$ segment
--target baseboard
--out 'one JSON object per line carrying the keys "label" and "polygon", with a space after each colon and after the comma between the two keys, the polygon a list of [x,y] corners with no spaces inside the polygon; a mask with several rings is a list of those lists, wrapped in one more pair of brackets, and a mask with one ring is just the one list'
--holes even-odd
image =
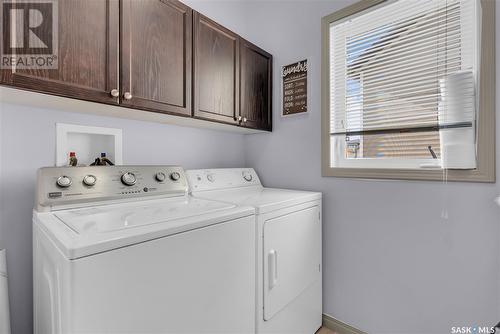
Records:
{"label": "baseboard", "polygon": [[341,321],[334,318],[333,317],[326,314],[323,314],[322,320],[323,324],[323,326],[333,331],[337,334],[367,334],[367,333],[360,330]]}

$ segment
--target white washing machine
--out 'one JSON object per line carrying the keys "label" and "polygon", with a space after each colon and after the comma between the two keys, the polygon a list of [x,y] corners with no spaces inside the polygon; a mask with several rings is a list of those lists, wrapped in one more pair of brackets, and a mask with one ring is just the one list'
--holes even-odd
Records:
{"label": "white washing machine", "polygon": [[256,278],[257,283],[256,298],[256,323],[257,333],[275,333],[289,334],[293,333],[310,334],[315,333],[322,323],[322,294],[321,221],[321,193],[268,188],[263,187],[254,169],[226,169],[192,170],[187,171],[191,194],[195,197],[254,207],[256,211],[256,253],[257,257]]}
{"label": "white washing machine", "polygon": [[255,222],[254,209],[233,204],[193,198],[187,195],[187,181],[182,168],[166,166],[118,166],[114,167],[89,167],[43,168],[39,170],[36,208],[33,215],[34,271],[34,312],[35,334],[105,333],[255,333]]}

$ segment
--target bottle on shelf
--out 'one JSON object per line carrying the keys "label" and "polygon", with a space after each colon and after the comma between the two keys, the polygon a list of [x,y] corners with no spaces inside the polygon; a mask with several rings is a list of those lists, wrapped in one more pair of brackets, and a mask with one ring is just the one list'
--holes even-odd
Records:
{"label": "bottle on shelf", "polygon": [[101,158],[100,158],[102,165],[107,165],[114,166],[114,163],[109,160],[106,156],[106,153],[101,153]]}
{"label": "bottle on shelf", "polygon": [[107,165],[114,166],[114,163],[111,161],[106,157],[106,153],[101,153],[101,157],[96,158],[94,162],[89,165],[92,166],[105,166]]}
{"label": "bottle on shelf", "polygon": [[69,166],[73,166],[73,167],[77,166],[78,162],[78,160],[76,156],[76,153],[74,152],[70,152],[69,157]]}

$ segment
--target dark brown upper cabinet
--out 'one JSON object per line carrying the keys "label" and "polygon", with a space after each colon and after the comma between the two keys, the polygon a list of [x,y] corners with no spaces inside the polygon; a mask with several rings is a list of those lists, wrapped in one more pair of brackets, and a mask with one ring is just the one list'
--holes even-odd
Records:
{"label": "dark brown upper cabinet", "polygon": [[242,39],[240,41],[240,107],[241,125],[246,127],[265,130],[272,131],[272,55],[249,42]]}
{"label": "dark brown upper cabinet", "polygon": [[172,0],[122,0],[121,5],[121,103],[131,107],[187,116],[191,116],[192,38],[192,10],[181,2]]}
{"label": "dark brown upper cabinet", "polygon": [[[196,118],[260,130],[272,131],[272,56],[238,35],[176,0],[58,0],[58,67],[54,69],[0,69],[0,84],[50,94],[156,112]],[[8,29],[10,23],[2,22],[4,29]],[[12,6],[24,6],[21,1]]]}
{"label": "dark brown upper cabinet", "polygon": [[193,18],[194,22],[193,40],[194,50],[194,104],[193,113],[194,117],[233,124],[238,124],[239,106],[239,36],[199,13],[194,12]]}
{"label": "dark brown upper cabinet", "polygon": [[[25,89],[57,95],[105,103],[118,103],[118,49],[119,27],[119,0],[96,1],[80,0],[66,0],[58,2],[58,69],[5,69],[1,71],[1,83]],[[115,97],[111,96],[111,91],[115,89]]]}

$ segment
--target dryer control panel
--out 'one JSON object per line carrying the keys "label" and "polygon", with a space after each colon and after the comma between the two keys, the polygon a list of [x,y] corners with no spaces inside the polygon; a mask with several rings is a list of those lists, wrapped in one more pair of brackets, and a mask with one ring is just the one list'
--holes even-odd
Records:
{"label": "dryer control panel", "polygon": [[42,211],[47,211],[58,206],[75,205],[92,202],[115,201],[123,199],[138,199],[142,197],[161,196],[169,197],[176,196],[183,196],[187,194],[187,180],[183,168],[178,166],[90,166],[88,167],[49,167],[39,169],[38,174],[37,197],[37,210]]}
{"label": "dryer control panel", "polygon": [[187,176],[190,189],[191,192],[226,189],[253,186],[261,186],[261,183],[257,174],[253,168],[224,168],[222,169],[210,169],[190,170],[186,171]]}

